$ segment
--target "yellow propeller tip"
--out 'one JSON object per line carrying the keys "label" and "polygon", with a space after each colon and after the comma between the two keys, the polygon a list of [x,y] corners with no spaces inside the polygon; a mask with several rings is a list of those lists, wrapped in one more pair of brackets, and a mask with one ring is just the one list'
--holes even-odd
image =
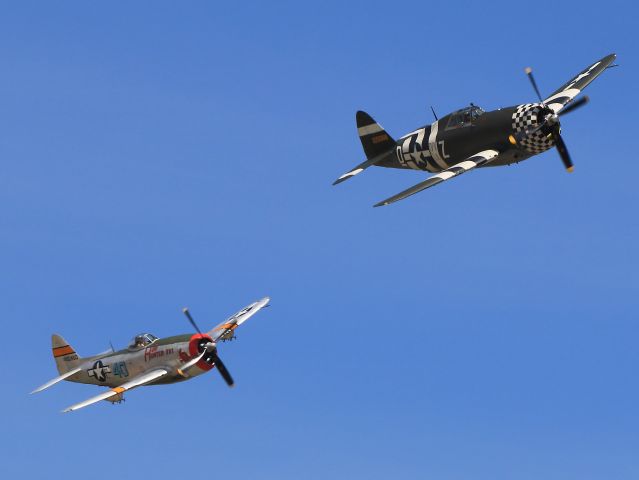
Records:
{"label": "yellow propeller tip", "polygon": [[530,74],[532,72],[532,68],[530,67],[526,67],[525,69],[525,73],[528,74]]}
{"label": "yellow propeller tip", "polygon": [[572,166],[568,168],[567,167],[567,172],[570,173],[572,173],[574,171],[574,167]]}
{"label": "yellow propeller tip", "polygon": [[509,135],[508,139],[509,141],[512,145],[516,145],[516,140],[513,135]]}

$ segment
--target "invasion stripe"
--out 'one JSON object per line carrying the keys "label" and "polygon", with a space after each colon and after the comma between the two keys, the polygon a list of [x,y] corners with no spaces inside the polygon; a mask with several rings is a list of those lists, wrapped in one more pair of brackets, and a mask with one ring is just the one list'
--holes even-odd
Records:
{"label": "invasion stripe", "polygon": [[547,98],[543,101],[548,107],[556,113],[561,109],[581,92],[581,90],[574,88],[569,88]]}
{"label": "invasion stripe", "polygon": [[435,121],[431,126],[428,142],[428,147],[435,164],[442,170],[448,168],[448,166],[441,156],[439,152],[437,147],[438,121]]}

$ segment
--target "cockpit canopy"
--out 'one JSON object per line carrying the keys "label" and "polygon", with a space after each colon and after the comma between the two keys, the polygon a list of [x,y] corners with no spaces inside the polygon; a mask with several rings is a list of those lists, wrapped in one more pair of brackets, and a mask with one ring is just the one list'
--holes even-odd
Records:
{"label": "cockpit canopy", "polygon": [[468,126],[473,124],[475,120],[485,112],[479,107],[471,104],[470,106],[452,113],[448,122],[446,129],[453,129]]}
{"label": "cockpit canopy", "polygon": [[136,349],[148,346],[159,338],[149,333],[142,333],[135,336],[131,341],[128,347],[130,349]]}

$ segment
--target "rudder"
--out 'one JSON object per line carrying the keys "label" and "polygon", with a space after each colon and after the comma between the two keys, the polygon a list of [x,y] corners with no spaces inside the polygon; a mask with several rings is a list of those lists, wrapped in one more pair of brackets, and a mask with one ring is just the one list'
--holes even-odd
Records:
{"label": "rudder", "polygon": [[52,351],[58,372],[63,374],[78,366],[80,362],[80,358],[73,348],[68,344],[64,338],[56,334],[52,334]]}

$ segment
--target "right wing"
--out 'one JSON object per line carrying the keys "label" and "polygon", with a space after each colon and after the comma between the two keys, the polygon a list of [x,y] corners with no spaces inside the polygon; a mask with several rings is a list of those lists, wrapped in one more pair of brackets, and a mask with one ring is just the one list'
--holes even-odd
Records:
{"label": "right wing", "polygon": [[63,410],[63,413],[80,409],[97,402],[122,393],[133,388],[150,383],[167,374],[169,371],[163,368],[158,368],[142,374],[117,387],[111,388],[104,392],[85,401],[73,405]]}
{"label": "right wing", "polygon": [[270,297],[265,297],[260,300],[249,305],[230,317],[226,320],[218,325],[208,333],[215,343],[219,340],[226,340],[233,337],[233,331],[240,325],[254,315],[261,309],[267,306],[270,300]]}
{"label": "right wing", "polygon": [[487,164],[500,153],[495,150],[487,150],[476,154],[457,164],[437,174],[430,177],[426,180],[418,184],[374,205],[374,207],[385,206],[403,199],[428,188],[480,166]]}
{"label": "right wing", "polygon": [[598,76],[609,67],[616,58],[616,54],[610,54],[587,68],[557,90],[544,100],[545,104],[556,113],[558,112],[570,102],[588,85]]}

